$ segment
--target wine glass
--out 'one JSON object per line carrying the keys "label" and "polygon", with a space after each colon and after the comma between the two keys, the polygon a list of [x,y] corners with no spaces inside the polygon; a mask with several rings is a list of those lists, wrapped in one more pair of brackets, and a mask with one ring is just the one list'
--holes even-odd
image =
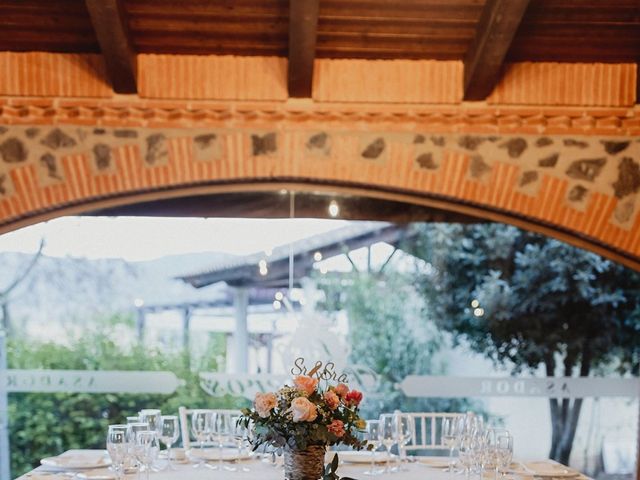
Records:
{"label": "wine glass", "polygon": [[236,471],[237,469],[230,465],[225,465],[223,461],[223,455],[224,443],[231,438],[232,432],[231,415],[227,413],[217,413],[214,420],[212,433],[218,444],[219,450],[218,470]]}
{"label": "wine glass", "polygon": [[[215,414],[213,412],[205,410],[195,410],[191,416],[191,429],[192,433],[199,445],[201,452],[204,447],[204,443],[209,437],[211,433],[212,418]],[[197,468],[203,464],[204,460],[202,455],[196,456],[199,460],[193,467]]]}
{"label": "wine glass", "polygon": [[106,447],[112,462],[117,479],[120,480],[124,477],[124,467],[129,451],[129,441],[127,433],[128,429],[128,425],[119,424],[115,425],[110,425],[108,428]]}
{"label": "wine glass", "polygon": [[[232,436],[236,443],[237,449],[238,459],[242,460],[243,448],[249,437],[249,429],[242,424],[239,416],[232,416],[231,419]],[[247,473],[251,469],[245,465],[242,466],[242,471]]]}
{"label": "wine glass", "polygon": [[129,445],[129,457],[131,464],[128,466],[135,467],[139,467],[138,462],[136,458],[135,452],[136,436],[138,432],[145,431],[149,431],[149,424],[145,422],[134,422],[132,423],[128,423],[127,428],[128,426],[127,433]]}
{"label": "wine glass", "polygon": [[161,427],[160,440],[167,446],[167,455],[168,461],[167,465],[170,470],[176,470],[171,460],[171,451],[172,445],[179,439],[179,428],[178,417],[174,415],[169,415],[167,416],[162,416],[161,421]]}
{"label": "wine glass", "polygon": [[499,469],[501,470],[502,478],[504,478],[506,474],[506,469],[510,466],[513,456],[513,438],[507,430],[503,430],[496,433],[496,472],[496,476]]}
{"label": "wine glass", "polygon": [[391,448],[396,442],[396,434],[395,419],[393,414],[382,414],[379,420],[380,424],[379,433],[379,438],[383,446],[385,447],[387,454],[385,471],[390,473],[391,469],[390,467],[391,455]]}
{"label": "wine glass", "polygon": [[371,462],[369,471],[362,472],[366,475],[378,475],[383,472],[375,468],[375,454],[376,450],[380,447],[381,443],[380,438],[380,420],[367,420],[365,435],[366,434],[367,443],[373,446],[371,450]]}
{"label": "wine glass", "polygon": [[398,448],[400,463],[398,470],[409,470],[403,465],[406,461],[406,445],[412,442],[415,437],[415,427],[413,419],[410,415],[404,414],[398,412],[394,414],[395,420],[394,424],[396,429],[395,435]]}
{"label": "wine glass", "polygon": [[151,466],[158,456],[159,448],[158,433],[154,430],[148,430],[146,431],[138,431],[135,437],[135,453],[136,457],[146,472],[146,480],[149,480],[149,475],[151,468]]}
{"label": "wine glass", "polygon": [[157,432],[159,437],[161,434],[162,424],[162,420],[161,411],[158,409],[142,409],[139,413],[140,422],[145,422],[149,424],[149,430],[153,430]]}
{"label": "wine glass", "polygon": [[449,450],[449,466],[448,471],[452,474],[454,465],[453,454],[459,434],[460,422],[458,417],[444,417],[442,424],[442,439],[444,444]]}

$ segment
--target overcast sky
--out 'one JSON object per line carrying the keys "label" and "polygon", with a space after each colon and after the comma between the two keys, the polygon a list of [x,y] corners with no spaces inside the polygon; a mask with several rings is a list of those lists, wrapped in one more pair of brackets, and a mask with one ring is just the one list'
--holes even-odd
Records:
{"label": "overcast sky", "polygon": [[36,252],[42,236],[46,240],[45,254],[52,256],[72,256],[92,258],[123,258],[130,261],[148,260],[167,255],[212,251],[243,255],[262,251],[303,238],[345,226],[348,222],[340,220],[294,219],[219,219],[133,217],[63,217],[8,233],[0,236],[0,252]]}

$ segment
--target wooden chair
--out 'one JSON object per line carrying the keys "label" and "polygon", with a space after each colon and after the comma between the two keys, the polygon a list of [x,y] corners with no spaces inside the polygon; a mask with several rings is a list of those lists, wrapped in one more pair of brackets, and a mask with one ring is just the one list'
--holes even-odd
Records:
{"label": "wooden chair", "polygon": [[180,427],[184,450],[187,450],[191,448],[191,432],[190,415],[195,411],[203,411],[222,414],[229,414],[235,416],[241,415],[240,410],[230,409],[188,409],[184,406],[180,406],[178,411],[179,413],[179,417]]}
{"label": "wooden chair", "polygon": [[442,426],[445,418],[457,419],[465,414],[459,413],[414,412],[412,413],[407,413],[413,420],[415,436],[411,443],[406,446],[407,451],[432,450],[430,451],[445,451],[449,448],[444,444],[442,436]]}

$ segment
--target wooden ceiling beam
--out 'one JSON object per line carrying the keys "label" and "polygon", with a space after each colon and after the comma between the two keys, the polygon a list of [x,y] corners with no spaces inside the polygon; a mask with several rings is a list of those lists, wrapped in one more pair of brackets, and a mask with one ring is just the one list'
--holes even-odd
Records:
{"label": "wooden ceiling beam", "polygon": [[137,92],[136,75],[137,71],[136,54],[133,48],[122,0],[84,0],[89,12],[92,24],[105,61],[108,75],[114,92],[128,94]]}
{"label": "wooden ceiling beam", "polygon": [[484,100],[490,95],[499,80],[504,60],[529,3],[529,0],[488,0],[482,12],[476,31],[475,37],[465,57],[464,64],[464,100]]}
{"label": "wooden ceiling beam", "polygon": [[319,0],[289,0],[289,35],[288,88],[289,96],[307,98],[312,96],[313,71],[316,47]]}

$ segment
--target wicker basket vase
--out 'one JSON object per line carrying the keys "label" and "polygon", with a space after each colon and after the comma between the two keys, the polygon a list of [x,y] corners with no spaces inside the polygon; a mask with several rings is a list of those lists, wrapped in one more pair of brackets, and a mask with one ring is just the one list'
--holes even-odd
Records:
{"label": "wicker basket vase", "polygon": [[303,450],[284,451],[285,480],[317,480],[322,478],[324,473],[324,463],[326,448],[325,446],[310,446]]}

